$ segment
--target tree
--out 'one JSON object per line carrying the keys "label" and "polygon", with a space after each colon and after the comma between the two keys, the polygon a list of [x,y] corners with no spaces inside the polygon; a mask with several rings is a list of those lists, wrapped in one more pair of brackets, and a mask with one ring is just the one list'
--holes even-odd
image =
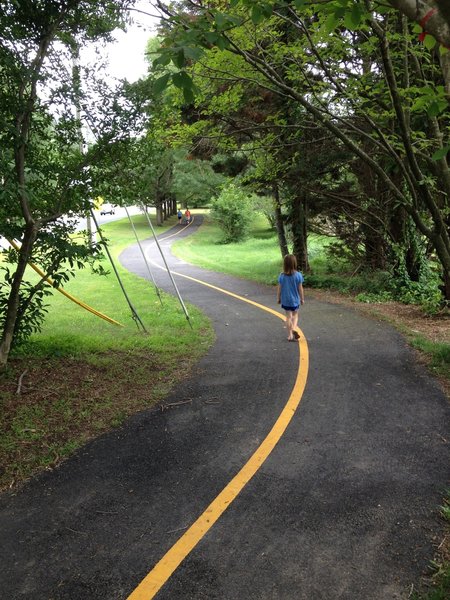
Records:
{"label": "tree", "polygon": [[230,184],[224,188],[219,196],[213,200],[211,213],[213,218],[218,224],[225,234],[225,243],[236,242],[244,240],[249,231],[252,219],[252,210],[250,200],[247,194],[240,188],[232,184]]}
{"label": "tree", "polygon": [[[426,237],[434,249],[441,263],[445,297],[450,300],[450,242],[446,213],[450,187],[449,169],[446,159],[448,136],[444,111],[447,106],[438,56],[416,45],[408,25],[393,12],[378,14],[371,4],[354,4],[350,13],[345,2],[340,13],[336,13],[336,3],[309,3],[305,9],[305,2],[252,2],[236,0],[233,11],[225,13],[220,10],[220,3],[198,4],[196,19],[185,18],[179,13],[171,35],[166,37],[161,60],[172,60],[184,71],[194,52],[216,46],[228,53],[240,55],[274,93],[289,98],[301,107],[373,172],[393,199],[412,220],[419,234]],[[297,32],[296,40],[288,44],[274,34],[278,22],[288,22]],[[373,67],[365,72],[364,57],[370,57]],[[244,28],[248,31],[245,37],[239,32]],[[190,78],[184,76],[185,85],[189,85]],[[413,79],[418,83],[414,87],[409,84]],[[263,39],[272,39],[268,45]],[[339,35],[332,35],[337,28]],[[323,12],[328,5],[329,12]]]}
{"label": "tree", "polygon": [[[119,130],[123,115],[118,94],[109,96],[105,86],[100,83],[89,87],[90,99],[76,68],[71,68],[78,47],[87,42],[106,39],[111,31],[125,22],[126,10],[134,3],[126,0],[73,0],[41,2],[37,0],[26,0],[19,2],[3,2],[0,8],[0,63],[1,67],[0,140],[2,151],[0,162],[0,234],[8,239],[17,238],[21,243],[20,250],[9,257],[17,262],[14,273],[6,271],[5,282],[8,292],[1,297],[1,319],[0,369],[6,366],[12,342],[34,298],[42,302],[43,279],[35,286],[24,286],[24,274],[27,263],[32,260],[40,261],[46,272],[58,283],[66,278],[75,264],[80,266],[99,251],[96,247],[90,249],[73,241],[70,234],[74,229],[74,221],[69,217],[87,210],[90,197],[96,196],[91,187],[90,168],[107,151],[104,142],[108,144],[123,135]],[[98,141],[84,152],[80,135],[79,109],[83,113]],[[69,215],[68,220],[63,220],[62,215]],[[89,74],[84,78],[93,81]]]}
{"label": "tree", "polygon": [[202,160],[198,159],[185,149],[181,148],[174,151],[174,170],[172,190],[178,202],[184,206],[197,207],[203,207],[209,205],[212,199],[218,196],[222,187],[227,183],[228,177],[214,171],[210,161]]}

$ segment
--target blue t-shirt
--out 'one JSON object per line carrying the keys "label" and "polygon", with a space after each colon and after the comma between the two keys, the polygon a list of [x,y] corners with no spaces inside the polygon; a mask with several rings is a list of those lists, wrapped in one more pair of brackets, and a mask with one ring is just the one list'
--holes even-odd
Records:
{"label": "blue t-shirt", "polygon": [[278,279],[281,289],[281,305],[289,307],[296,307],[300,305],[300,298],[298,289],[299,285],[303,283],[304,279],[302,273],[295,271],[290,275],[288,275],[281,273]]}

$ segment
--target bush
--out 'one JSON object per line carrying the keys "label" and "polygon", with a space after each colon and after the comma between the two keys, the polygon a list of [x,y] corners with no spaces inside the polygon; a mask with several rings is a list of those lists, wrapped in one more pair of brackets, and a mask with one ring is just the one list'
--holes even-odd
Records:
{"label": "bush", "polygon": [[[45,303],[45,298],[52,295],[52,289],[43,283],[40,287],[34,285],[29,282],[24,280],[21,287],[19,299],[19,303],[11,347],[14,348],[26,342],[33,333],[40,332],[48,309]],[[1,266],[0,269],[0,278],[3,271],[4,279],[0,288],[0,332],[4,329],[8,308],[9,297],[13,280],[13,275],[8,267]]]}
{"label": "bush", "polygon": [[224,243],[239,242],[246,238],[249,232],[252,219],[252,211],[250,199],[246,193],[234,184],[231,184],[224,188],[219,196],[212,203],[211,215],[225,234]]}
{"label": "bush", "polygon": [[383,296],[383,301],[392,299],[388,285],[390,278],[389,273],[378,271],[380,272],[363,272],[357,275],[350,276],[345,273],[335,273],[331,272],[327,273],[312,274],[308,274],[307,281],[307,285],[314,288],[325,289],[332,289],[345,294],[359,294],[358,299],[363,302],[375,301],[379,301],[379,295]]}

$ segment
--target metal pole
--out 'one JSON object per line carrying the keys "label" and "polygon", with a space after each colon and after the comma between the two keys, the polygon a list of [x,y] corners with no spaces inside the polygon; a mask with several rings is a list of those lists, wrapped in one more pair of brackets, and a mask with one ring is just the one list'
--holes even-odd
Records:
{"label": "metal pole", "polygon": [[183,301],[179,291],[172,274],[169,267],[155,232],[150,218],[148,214],[147,208],[142,204],[143,209],[145,213],[155,241],[157,245],[164,262],[167,271],[172,282],[178,298],[189,324],[193,330],[193,328],[187,309]]}
{"label": "metal pole", "polygon": [[139,330],[139,324],[140,324],[144,332],[148,333],[143,323],[131,302],[122,283],[122,282],[115,265],[109,250],[95,216],[92,207],[90,211],[97,230],[102,241],[116,276],[120,286],[132,313],[132,317],[135,321]]}
{"label": "metal pole", "polygon": [[154,277],[147,260],[139,239],[137,233],[136,229],[130,215],[126,206],[124,206],[128,218],[133,230],[136,239],[140,250],[147,268],[147,270],[150,276],[161,304],[163,305],[162,299],[160,294],[160,290],[156,284]]}

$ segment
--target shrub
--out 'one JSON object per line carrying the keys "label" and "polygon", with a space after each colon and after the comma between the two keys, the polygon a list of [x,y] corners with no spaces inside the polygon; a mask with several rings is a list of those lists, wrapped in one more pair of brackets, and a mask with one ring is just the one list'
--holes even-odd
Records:
{"label": "shrub", "polygon": [[[21,287],[19,299],[19,303],[13,336],[13,340],[12,347],[16,347],[26,342],[33,333],[40,332],[48,309],[45,303],[45,298],[52,295],[52,289],[44,284],[34,286],[29,282],[24,280]],[[7,314],[9,297],[13,280],[13,276],[8,267],[1,266],[0,269],[4,276],[4,280],[0,288],[0,330],[3,330]]]}
{"label": "shrub", "polygon": [[222,190],[221,194],[212,203],[211,215],[225,234],[224,243],[241,241],[246,238],[249,232],[252,219],[252,211],[250,199],[246,193],[241,189],[233,184],[230,184]]}

